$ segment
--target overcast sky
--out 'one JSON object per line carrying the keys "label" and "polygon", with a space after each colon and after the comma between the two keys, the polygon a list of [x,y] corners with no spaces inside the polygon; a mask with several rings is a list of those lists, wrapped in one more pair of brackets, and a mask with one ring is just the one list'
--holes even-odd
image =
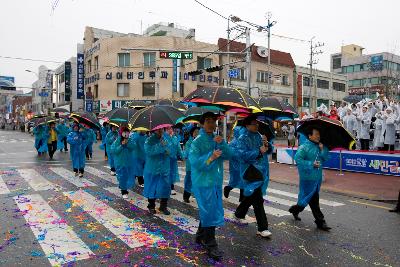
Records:
{"label": "overcast sky", "polygon": [[[15,60],[1,58],[5,56],[48,60],[61,62],[76,54],[76,43],[82,42],[85,25],[127,33],[129,32],[140,33],[142,21],[143,31],[149,25],[159,22],[174,22],[185,27],[196,29],[196,40],[216,43],[219,37],[226,37],[227,22],[192,0],[107,0],[3,0],[1,4],[0,30],[0,75],[15,76],[17,86],[31,87],[37,76],[24,70],[29,69],[37,72],[38,67],[43,64],[53,69],[60,64]],[[342,44],[358,44],[366,48],[364,53],[391,52],[400,53],[400,25],[398,16],[400,8],[400,0],[383,0],[379,1],[365,0],[338,0],[334,1],[318,0],[282,0],[278,1],[262,0],[213,0],[199,0],[204,4],[226,16],[232,14],[249,21],[259,24],[266,24],[265,14],[269,11],[277,23],[272,29],[272,33],[285,36],[308,40],[315,35],[317,41],[324,42],[323,54],[318,56],[319,60],[317,67],[329,71],[330,54],[339,52]],[[272,37],[271,48],[291,53],[296,65],[306,66],[309,56],[309,43],[296,41],[276,37]],[[266,36],[256,32],[251,37],[251,42],[266,46]],[[53,11],[52,6],[58,2]]]}

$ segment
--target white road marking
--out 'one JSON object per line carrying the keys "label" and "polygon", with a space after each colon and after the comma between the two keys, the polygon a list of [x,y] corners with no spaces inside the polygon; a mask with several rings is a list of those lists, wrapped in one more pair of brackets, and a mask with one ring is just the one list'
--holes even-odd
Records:
{"label": "white road marking", "polygon": [[49,169],[69,182],[73,184],[78,187],[84,187],[93,186],[97,186],[96,184],[84,178],[75,177],[74,173],[62,167],[57,167],[53,168],[49,168]]}
{"label": "white road marking", "polygon": [[57,191],[62,190],[62,186],[56,185],[52,183],[47,180],[35,170],[33,169],[19,169],[18,171],[20,175],[35,191],[46,190],[55,190]]}
{"label": "white road marking", "polygon": [[143,228],[139,220],[131,219],[125,216],[94,197],[88,193],[82,190],[78,190],[80,191],[64,192],[65,195],[72,200],[75,204],[79,206],[90,215],[131,248],[146,246],[154,246],[160,241],[164,241],[164,239],[157,235],[153,234],[145,228]]}
{"label": "white road marking", "polygon": [[0,174],[0,194],[6,194],[10,193],[10,191],[7,186],[3,180],[2,176]]}
{"label": "white road marking", "polygon": [[59,266],[67,263],[90,258],[93,253],[71,228],[48,204],[39,194],[32,195],[16,196],[14,199],[31,229],[52,266]]}
{"label": "white road marking", "polygon": [[114,184],[118,185],[119,183],[116,177],[117,176],[111,176],[110,174],[93,167],[89,166],[85,166],[85,171],[96,176],[101,178]]}
{"label": "white road marking", "polygon": [[[199,222],[198,220],[190,216],[184,214],[179,211],[174,209],[168,208],[171,213],[170,215],[164,215],[158,211],[154,216],[158,217],[171,224],[176,226],[192,235],[196,233]],[[147,206],[148,202],[146,198],[134,192],[129,191],[129,198],[125,201],[129,201],[132,204],[140,208],[140,209],[147,210]],[[119,197],[121,196],[120,191],[117,187],[110,187],[104,189],[108,191]]]}

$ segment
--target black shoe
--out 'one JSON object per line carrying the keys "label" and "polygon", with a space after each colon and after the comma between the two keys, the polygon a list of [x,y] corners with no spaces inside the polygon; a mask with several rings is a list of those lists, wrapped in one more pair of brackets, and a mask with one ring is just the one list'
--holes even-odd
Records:
{"label": "black shoe", "polygon": [[68,149],[65,149],[65,152],[68,152]]}
{"label": "black shoe", "polygon": [[391,212],[393,212],[400,213],[400,208],[396,208],[398,207],[395,208],[388,211]]}
{"label": "black shoe", "polygon": [[291,213],[296,221],[301,221],[301,218],[297,215],[300,213],[297,212],[296,214],[293,210],[293,207],[291,207],[288,211]]}
{"label": "black shoe", "polygon": [[317,228],[324,231],[328,231],[332,228],[330,227],[325,223],[327,222],[322,222],[324,223],[317,223]]}
{"label": "black shoe", "polygon": [[234,189],[230,186],[225,186],[223,192],[224,190],[224,194],[225,198],[228,198],[231,190]]}
{"label": "black shoe", "polygon": [[189,198],[183,198],[183,201],[186,203],[190,203],[190,202]]}
{"label": "black shoe", "polygon": [[200,237],[196,236],[195,240],[196,244],[198,244],[204,246],[204,242]]}
{"label": "black shoe", "polygon": [[152,214],[156,214],[156,212],[155,208],[149,208],[149,212]]}
{"label": "black shoe", "polygon": [[212,246],[214,247],[209,247],[208,250],[208,256],[214,260],[218,261],[222,259],[223,255],[223,252],[217,248],[219,247],[217,246]]}
{"label": "black shoe", "polygon": [[165,215],[170,215],[171,214],[169,210],[166,208],[162,208],[164,209],[159,209],[159,211]]}

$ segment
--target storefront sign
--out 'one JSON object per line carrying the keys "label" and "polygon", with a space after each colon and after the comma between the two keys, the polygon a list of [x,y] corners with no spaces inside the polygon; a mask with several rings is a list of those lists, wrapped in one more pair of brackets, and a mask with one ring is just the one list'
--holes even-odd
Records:
{"label": "storefront sign", "polygon": [[95,74],[87,78],[85,78],[85,84],[90,84],[95,82],[99,80],[100,78],[100,74],[98,73]]}
{"label": "storefront sign", "polygon": [[112,110],[112,102],[109,100],[100,100],[99,103],[99,112],[101,113],[105,113]]}
{"label": "storefront sign", "polygon": [[177,92],[177,86],[178,72],[177,68],[178,62],[177,64],[177,59],[173,59],[173,73],[172,86],[172,90],[173,92]]}
{"label": "storefront sign", "polygon": [[71,66],[71,62],[67,61],[66,61],[64,65],[64,69],[65,87],[65,95],[64,100],[67,102],[71,101]]}
{"label": "storefront sign", "polygon": [[88,57],[90,56],[95,52],[100,50],[100,43],[98,43],[93,47],[91,48],[86,51],[86,55],[84,56]]}
{"label": "storefront sign", "polygon": [[86,108],[86,111],[89,112],[93,112],[93,101],[91,98],[90,100],[86,100],[86,106],[85,104]]}
{"label": "storefront sign", "polygon": [[84,54],[80,53],[78,53],[77,56],[77,99],[83,99],[84,97]]}

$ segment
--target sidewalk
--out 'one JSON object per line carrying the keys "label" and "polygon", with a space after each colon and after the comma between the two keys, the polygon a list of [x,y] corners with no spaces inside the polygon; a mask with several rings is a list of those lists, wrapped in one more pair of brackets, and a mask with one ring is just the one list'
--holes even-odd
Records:
{"label": "sidewalk", "polygon": [[[322,190],[332,192],[344,194],[350,196],[358,197],[373,200],[397,200],[400,188],[400,177],[350,172],[343,172],[342,176],[339,175],[339,171],[333,170],[328,170],[324,170],[325,181],[322,185]],[[294,184],[298,185],[298,174],[297,167],[285,164],[277,163],[274,161],[270,163],[270,180],[276,182],[287,184]]]}

